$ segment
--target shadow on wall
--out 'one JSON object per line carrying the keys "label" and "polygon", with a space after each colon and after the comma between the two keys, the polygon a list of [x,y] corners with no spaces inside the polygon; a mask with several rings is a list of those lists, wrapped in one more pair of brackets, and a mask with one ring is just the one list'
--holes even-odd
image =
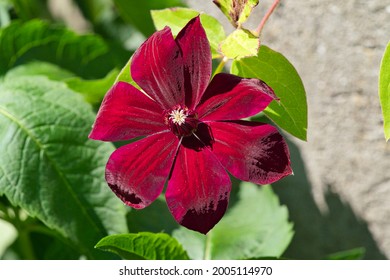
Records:
{"label": "shadow on wall", "polygon": [[295,234],[292,242],[283,256],[287,258],[298,259],[323,259],[328,255],[341,251],[353,249],[359,247],[365,247],[365,252],[364,259],[373,259],[377,260],[386,258],[381,252],[371,234],[366,223],[355,215],[350,206],[342,202],[338,195],[329,191],[325,195],[325,199],[328,206],[328,213],[322,213],[317,206],[313,198],[311,190],[311,186],[306,175],[305,166],[297,146],[290,142],[288,142],[291,154],[291,159],[295,176],[289,176],[273,185],[273,190],[278,194],[281,204],[288,206],[290,218],[294,225]]}

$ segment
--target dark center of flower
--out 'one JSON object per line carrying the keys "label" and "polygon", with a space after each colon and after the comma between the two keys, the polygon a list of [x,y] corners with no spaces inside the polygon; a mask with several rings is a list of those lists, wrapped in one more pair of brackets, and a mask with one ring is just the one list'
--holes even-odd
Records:
{"label": "dark center of flower", "polygon": [[175,135],[182,136],[190,136],[197,129],[199,122],[196,112],[189,109],[183,105],[177,105],[166,112],[164,118],[165,122],[170,129]]}

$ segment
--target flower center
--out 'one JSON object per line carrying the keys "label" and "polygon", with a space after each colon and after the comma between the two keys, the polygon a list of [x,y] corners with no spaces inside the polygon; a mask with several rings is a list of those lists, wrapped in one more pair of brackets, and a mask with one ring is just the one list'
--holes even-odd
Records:
{"label": "flower center", "polygon": [[164,118],[165,122],[170,129],[175,135],[182,136],[190,136],[197,128],[199,121],[196,112],[189,109],[183,105],[176,105],[171,109],[166,112]]}
{"label": "flower center", "polygon": [[174,124],[180,125],[184,124],[187,116],[184,110],[182,109],[175,109],[169,114],[169,118],[172,122]]}

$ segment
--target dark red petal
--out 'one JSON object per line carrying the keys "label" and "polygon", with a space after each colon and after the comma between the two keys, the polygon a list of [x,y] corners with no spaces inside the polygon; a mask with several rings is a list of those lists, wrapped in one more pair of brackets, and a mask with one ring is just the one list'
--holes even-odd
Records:
{"label": "dark red petal", "polygon": [[196,110],[199,114],[199,118],[203,121],[212,120],[237,120],[254,115],[265,109],[271,101],[277,99],[272,89],[262,81],[257,79],[248,79],[225,73],[221,73],[214,76],[203,97],[201,103]]}
{"label": "dark red petal", "polygon": [[116,195],[124,202],[128,205],[137,209],[146,207],[154,201],[161,193],[173,163],[174,158],[178,145],[178,139],[171,132],[155,134],[130,144],[118,148],[111,156],[106,167],[106,181]]}
{"label": "dark red petal", "polygon": [[168,129],[164,123],[163,118],[163,111],[159,105],[137,89],[131,85],[123,82],[117,82],[106,95],[101,105],[91,132],[89,136],[91,139],[107,141],[113,141],[128,140],[135,137],[147,135]]}
{"label": "dark red petal", "polygon": [[214,138],[213,151],[226,169],[233,175],[241,180],[253,182],[259,184],[270,184],[292,173],[290,165],[290,157],[288,147],[282,136],[277,129],[272,126],[267,124],[241,121],[241,122],[209,122]]}
{"label": "dark red petal", "polygon": [[172,35],[170,28],[166,27],[163,30],[155,32],[150,38],[143,43],[133,55],[131,65],[131,74],[134,81],[150,96],[166,110],[178,104],[184,104],[184,80],[182,55],[180,50]]}
{"label": "dark red petal", "polygon": [[210,46],[205,32],[201,24],[199,16],[192,19],[180,32],[175,39],[181,50],[183,57],[184,70],[185,92],[186,95],[185,100],[187,106],[192,109],[198,104],[210,80],[212,68],[212,62]]}
{"label": "dark red petal", "polygon": [[168,206],[175,219],[182,225],[188,228],[205,234],[221,219],[225,212],[227,207],[231,188],[231,183],[228,174],[215,157],[207,148],[197,152],[198,151],[180,146],[179,152],[176,160],[171,179],[169,180],[166,194],[166,198]]}

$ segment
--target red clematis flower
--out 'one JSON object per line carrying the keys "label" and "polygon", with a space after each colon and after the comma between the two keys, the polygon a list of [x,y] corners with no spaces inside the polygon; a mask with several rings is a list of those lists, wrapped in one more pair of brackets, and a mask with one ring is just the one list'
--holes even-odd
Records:
{"label": "red clematis flower", "polygon": [[227,171],[239,179],[260,184],[268,184],[292,173],[288,148],[283,138],[272,125],[239,120],[258,113],[267,107],[272,100],[277,99],[272,89],[259,79],[247,79],[224,73],[217,74],[210,82],[212,68],[210,46],[198,16],[189,22],[174,39],[169,27],[155,33],[134,53],[130,69],[132,78],[144,92],[125,82],[117,82],[106,95],[101,106],[89,137],[96,140],[111,141],[128,140],[136,137],[147,136],[142,139],[118,148],[109,158],[106,168],[106,181],[115,194],[129,206],[140,209],[150,205],[162,192],[166,181],[167,185],[165,195],[168,206],[174,218],[182,225],[205,234],[221,219],[227,207],[232,184]]}

